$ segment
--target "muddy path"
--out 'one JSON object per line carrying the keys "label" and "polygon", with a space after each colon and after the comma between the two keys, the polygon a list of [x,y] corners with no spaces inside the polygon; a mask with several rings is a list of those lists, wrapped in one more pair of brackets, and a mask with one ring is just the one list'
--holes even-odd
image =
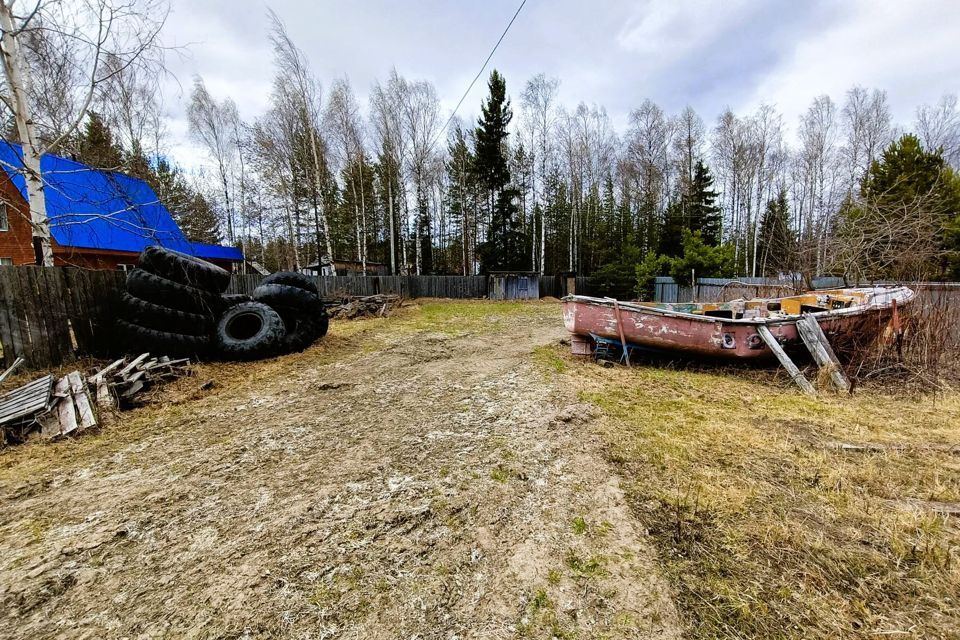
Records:
{"label": "muddy path", "polygon": [[[361,321],[333,327],[329,339],[304,353],[255,364],[202,366],[196,376],[166,391],[165,403],[126,413],[99,434],[64,443],[20,446],[0,453],[0,636],[16,638],[194,637],[199,638],[659,638],[678,636],[673,603],[590,427],[591,414],[538,358],[537,348],[562,338],[557,304],[499,305],[481,303],[427,304],[387,320]],[[207,376],[219,384],[212,392],[190,394]]]}

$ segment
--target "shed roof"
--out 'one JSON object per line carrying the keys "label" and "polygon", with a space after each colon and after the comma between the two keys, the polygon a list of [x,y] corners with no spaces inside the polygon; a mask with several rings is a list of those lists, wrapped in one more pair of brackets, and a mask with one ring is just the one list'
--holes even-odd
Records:
{"label": "shed roof", "polygon": [[[244,257],[238,248],[190,242],[147,182],[118,172],[95,169],[79,162],[51,154],[44,154],[41,159],[41,171],[44,182],[44,192],[52,236],[60,246],[134,252],[138,253],[148,246],[157,244],[199,257],[239,261]],[[27,193],[23,170],[21,145],[0,140],[0,164],[26,201]]]}

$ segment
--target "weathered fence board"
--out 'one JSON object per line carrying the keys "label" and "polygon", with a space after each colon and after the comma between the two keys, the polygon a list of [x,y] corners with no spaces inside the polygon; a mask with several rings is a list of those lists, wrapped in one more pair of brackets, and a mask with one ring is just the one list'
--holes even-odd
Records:
{"label": "weathered fence board", "polygon": [[29,368],[38,368],[55,366],[78,355],[106,355],[115,350],[117,342],[114,323],[125,273],[112,271],[88,271],[69,268],[11,267],[0,267],[0,346],[6,367],[21,355]]}
{"label": "weathered fence board", "polygon": [[[442,298],[482,298],[488,295],[487,276],[318,276],[316,279],[320,295],[326,297],[349,296],[365,296],[381,294],[394,294],[409,298],[431,297]],[[228,293],[250,294],[264,277],[260,275],[234,275]]]}

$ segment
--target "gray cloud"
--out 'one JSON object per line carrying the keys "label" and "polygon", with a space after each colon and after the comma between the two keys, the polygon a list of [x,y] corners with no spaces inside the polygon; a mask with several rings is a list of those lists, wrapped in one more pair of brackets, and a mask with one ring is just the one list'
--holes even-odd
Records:
{"label": "gray cloud", "polygon": [[[580,101],[605,105],[619,128],[626,123],[629,112],[648,96],[671,112],[691,103],[709,123],[727,106],[743,113],[764,102],[776,103],[792,125],[814,96],[826,92],[837,100],[855,83],[887,89],[898,120],[908,122],[917,103],[934,101],[941,93],[959,91],[960,2],[949,0],[887,1],[693,0],[602,1],[530,0],[492,62],[507,78],[508,88],[516,98],[525,80],[538,71],[561,78],[561,99],[571,107]],[[348,75],[359,97],[364,100],[373,81],[395,66],[405,76],[434,81],[446,110],[452,109],[517,6],[517,1],[443,2],[438,0],[341,2],[280,0],[271,4],[326,85],[334,77]],[[214,94],[235,99],[244,118],[256,117],[267,107],[273,74],[265,20],[266,4],[245,0],[175,0],[165,36],[169,43],[188,46],[190,56],[171,60],[171,68],[187,92],[192,74],[201,74]],[[183,121],[185,97],[173,83],[167,92],[175,150],[188,148]],[[486,88],[479,82],[465,102],[462,116],[474,118]]]}

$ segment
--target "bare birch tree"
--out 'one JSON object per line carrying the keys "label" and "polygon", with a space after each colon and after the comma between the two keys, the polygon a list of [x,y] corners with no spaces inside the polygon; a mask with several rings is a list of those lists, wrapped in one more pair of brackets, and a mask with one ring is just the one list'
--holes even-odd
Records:
{"label": "bare birch tree", "polygon": [[960,168],[960,112],[957,95],[947,94],[935,105],[922,105],[917,109],[915,126],[918,135],[925,148],[931,150],[942,149],[944,159],[953,167]]}
{"label": "bare birch tree", "polygon": [[324,120],[336,144],[344,171],[349,174],[349,183],[343,186],[352,189],[354,209],[354,225],[357,257],[361,264],[362,272],[366,275],[367,235],[367,216],[364,189],[364,175],[367,171],[365,164],[364,131],[358,104],[349,82],[346,78],[336,80],[333,84],[324,114]]}
{"label": "bare birch tree", "polygon": [[230,243],[236,242],[236,224],[234,208],[235,173],[238,151],[236,132],[239,117],[235,103],[229,98],[219,102],[209,93],[201,77],[195,76],[188,112],[190,131],[194,138],[203,145],[216,166],[223,200],[223,216],[227,226],[227,235]]}
{"label": "bare birch tree", "polygon": [[546,219],[545,210],[547,205],[544,193],[544,188],[549,169],[553,162],[554,147],[553,140],[557,118],[556,99],[559,86],[559,79],[546,77],[543,73],[536,75],[527,82],[521,98],[521,107],[524,126],[528,131],[533,144],[531,149],[535,156],[535,169],[532,176],[533,203],[535,210],[539,207],[540,214],[539,242],[532,242],[534,254],[533,265],[535,270],[543,273],[546,247]]}
{"label": "bare birch tree", "polygon": [[[100,87],[120,70],[130,66],[156,64],[157,60],[150,60],[150,53],[159,49],[158,35],[166,19],[166,6],[152,0],[91,0],[81,3],[39,2],[22,14],[15,12],[15,0],[3,0],[0,4],[0,49],[6,82],[5,90],[0,99],[12,114],[23,151],[23,166],[16,168],[24,173],[33,239],[39,264],[53,266],[53,255],[41,168],[41,158],[44,153],[55,152],[63,141],[74,132],[87,115]],[[39,134],[44,126],[31,99],[39,58],[59,69],[57,91],[64,103],[70,103],[69,115],[57,123],[49,123],[53,132],[48,138]],[[29,54],[31,41],[48,43],[45,49],[33,48],[34,57]],[[111,67],[103,64],[108,56],[121,62]],[[64,68],[62,58],[69,59],[68,68]]]}
{"label": "bare birch tree", "polygon": [[885,92],[875,89],[871,93],[861,86],[855,86],[847,92],[845,104],[841,112],[842,128],[846,137],[845,143],[841,152],[849,173],[847,177],[847,189],[850,194],[855,193],[861,179],[873,162],[892,139],[891,115]]}
{"label": "bare birch tree", "polygon": [[[267,11],[271,27],[270,37],[274,50],[274,60],[278,75],[276,82],[289,85],[284,91],[300,121],[300,126],[309,146],[309,154],[312,164],[313,189],[318,196],[322,192],[326,163],[324,155],[326,145],[321,136],[321,97],[320,85],[311,72],[305,56],[290,38],[282,21],[273,11]],[[336,273],[328,214],[320,197],[314,197],[313,202],[313,211],[317,226],[324,237],[324,244],[332,275]]]}
{"label": "bare birch tree", "polygon": [[409,83],[405,101],[401,104],[405,136],[409,141],[409,173],[413,182],[416,212],[416,219],[414,223],[415,253],[415,266],[417,275],[421,274],[425,257],[429,263],[429,256],[425,255],[430,249],[431,231],[431,220],[428,201],[431,157],[434,152],[433,142],[439,125],[439,101],[434,86],[426,81],[415,81]]}
{"label": "bare birch tree", "polygon": [[394,175],[399,176],[402,170],[404,153],[403,118],[400,106],[404,103],[407,89],[406,81],[393,68],[385,86],[378,82],[374,84],[370,100],[370,118],[376,145],[379,150],[380,162],[386,165],[384,173],[387,205],[387,230],[389,238],[390,268],[392,274],[398,273],[396,261],[397,251],[397,213],[394,209],[394,204],[402,186],[394,183]]}

